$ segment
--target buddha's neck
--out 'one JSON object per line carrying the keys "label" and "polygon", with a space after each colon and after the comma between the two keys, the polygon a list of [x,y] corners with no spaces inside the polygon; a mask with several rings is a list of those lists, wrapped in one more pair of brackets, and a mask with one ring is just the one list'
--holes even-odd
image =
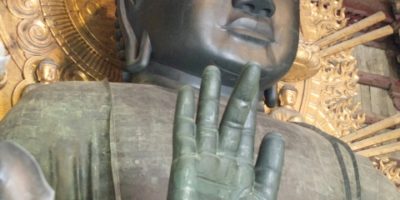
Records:
{"label": "buddha's neck", "polygon": [[[151,84],[159,86],[164,87],[171,90],[177,90],[184,85],[191,85],[194,89],[199,89],[201,84],[201,80],[200,78],[181,71],[174,68],[163,65],[156,63],[150,63],[148,67],[142,72],[133,76],[132,82],[136,83],[147,84]],[[228,96],[232,91],[231,87],[222,86],[221,91],[221,95]]]}

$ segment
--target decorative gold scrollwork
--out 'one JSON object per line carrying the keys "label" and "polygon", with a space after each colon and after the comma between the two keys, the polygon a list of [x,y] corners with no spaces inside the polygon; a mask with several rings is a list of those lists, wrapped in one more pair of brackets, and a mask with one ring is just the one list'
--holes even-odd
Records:
{"label": "decorative gold scrollwork", "polygon": [[36,72],[37,68],[41,61],[45,59],[45,57],[41,56],[32,56],[32,57],[28,59],[25,63],[23,67],[23,75],[24,79],[17,84],[12,93],[12,105],[15,105],[19,100],[27,86],[29,86],[29,85],[37,82]]}
{"label": "decorative gold scrollwork", "polygon": [[119,81],[123,78],[119,67],[123,64],[118,60],[114,41],[115,0],[0,0],[0,42],[3,42],[11,57],[6,75],[2,74],[0,85],[4,85],[0,90],[0,119],[4,117],[7,112],[18,100],[27,85],[38,81],[35,72],[32,68],[26,67],[33,60],[43,60],[36,58],[41,57],[51,59],[59,68],[61,81],[80,80],[100,80],[107,79],[111,81]]}
{"label": "decorative gold scrollwork", "polygon": [[9,9],[11,13],[17,17],[22,18],[31,18],[39,15],[40,7],[39,0],[7,0],[7,4]]}
{"label": "decorative gold scrollwork", "polygon": [[321,38],[346,26],[347,20],[345,17],[345,11],[343,7],[343,0],[303,0],[301,4],[301,9],[302,13],[301,20],[301,31],[304,35],[304,39],[306,42],[311,41],[315,41]]}
{"label": "decorative gold scrollwork", "polygon": [[357,75],[356,61],[352,54],[351,49],[327,56],[321,56],[321,51],[325,46],[318,45],[318,41],[337,32],[345,27],[347,21],[344,14],[343,0],[301,0],[301,38],[296,58],[292,68],[282,81],[278,86],[288,83],[295,85],[302,95],[294,106],[304,117],[306,122],[315,126],[334,136],[340,137],[358,129],[364,121],[364,115],[358,114],[359,110],[359,105],[352,100],[356,96],[358,76]]}
{"label": "decorative gold scrollwork", "polygon": [[383,172],[383,174],[387,177],[400,189],[400,161],[396,160],[386,157],[376,157],[373,159],[373,163],[376,168]]}
{"label": "decorative gold scrollwork", "polygon": [[[114,1],[107,0],[99,1],[81,1],[73,0],[69,1],[61,0],[41,0],[42,12],[47,24],[58,44],[64,52],[73,62],[74,66],[78,67],[80,72],[87,74],[85,79],[90,76],[97,80],[101,80],[105,78],[115,81],[121,80],[121,72],[118,68],[122,66],[122,62],[117,59],[116,53],[113,47],[114,46],[113,34],[113,30],[114,14],[110,15],[110,10],[112,11],[115,5]],[[105,10],[104,5],[111,6]],[[82,73],[78,73],[79,77],[83,77]],[[102,27],[108,27],[106,30]],[[106,24],[104,26],[98,24]]]}
{"label": "decorative gold scrollwork", "polygon": [[89,81],[91,80],[84,72],[79,69],[68,67],[70,68],[64,68],[64,70],[62,72],[62,78],[63,80],[80,81]]}
{"label": "decorative gold scrollwork", "polygon": [[44,22],[37,18],[35,19],[25,19],[21,21],[18,25],[17,31],[18,37],[18,43],[23,49],[27,53],[31,55],[40,55],[47,54],[56,47],[51,34]]}
{"label": "decorative gold scrollwork", "polygon": [[327,117],[335,127],[335,130],[331,130],[330,133],[337,137],[341,137],[357,130],[362,125],[365,120],[365,115],[360,113],[360,103],[355,103],[353,98],[357,95],[357,82],[358,80],[356,62],[355,58],[351,55],[351,51],[344,51],[325,60],[325,64],[323,64],[320,74],[320,80],[324,85],[321,89],[320,105],[326,109]]}

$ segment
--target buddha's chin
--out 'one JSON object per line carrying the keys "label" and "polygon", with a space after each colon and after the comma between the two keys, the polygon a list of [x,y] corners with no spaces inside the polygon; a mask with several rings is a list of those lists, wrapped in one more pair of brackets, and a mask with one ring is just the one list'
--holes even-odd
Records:
{"label": "buddha's chin", "polygon": [[265,61],[268,61],[267,58],[263,58],[262,61],[250,58],[246,59],[247,58],[239,59],[237,56],[236,59],[232,59],[222,58],[218,60],[215,60],[215,65],[217,65],[223,72],[239,77],[240,75],[243,71],[248,65],[254,65],[258,66],[261,70],[263,75],[264,74],[268,73],[272,73],[275,71],[281,71],[280,66],[282,65],[277,65]]}

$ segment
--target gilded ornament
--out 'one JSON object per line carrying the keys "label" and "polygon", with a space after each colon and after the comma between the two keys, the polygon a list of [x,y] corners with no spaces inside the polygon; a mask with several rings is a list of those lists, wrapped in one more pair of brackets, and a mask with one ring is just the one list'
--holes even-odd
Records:
{"label": "gilded ornament", "polygon": [[364,120],[363,115],[357,115],[359,108],[353,99],[356,95],[358,78],[357,74],[356,61],[352,55],[351,49],[336,54],[323,57],[321,53],[326,47],[318,44],[322,38],[327,38],[333,36],[345,28],[347,21],[344,16],[343,2],[339,0],[330,1],[324,0],[319,1],[307,0],[301,0],[301,39],[295,62],[293,67],[279,85],[292,84],[299,90],[299,97],[293,108],[302,114],[306,123],[311,124],[335,136],[339,137],[347,134],[359,128],[362,124]]}
{"label": "gilded ornament", "polygon": [[37,70],[38,67],[41,62],[47,58],[40,56],[32,56],[32,57],[28,59],[25,63],[23,67],[23,75],[24,79],[17,84],[12,93],[12,97],[11,101],[12,105],[14,105],[18,102],[27,86],[39,82],[36,74]]}
{"label": "gilded ornament", "polygon": [[346,27],[346,20],[344,16],[343,1],[339,0],[330,1],[326,0],[315,1],[311,0],[302,0],[301,5],[301,38],[298,53],[293,67],[283,80],[285,82],[289,82],[297,87],[303,95],[295,107],[305,118],[307,123],[311,124],[335,136],[340,137],[344,136],[359,129],[365,120],[365,115],[361,113],[359,102],[355,102],[354,98],[357,94],[358,81],[356,61],[352,54],[352,48],[360,44],[370,41],[392,34],[394,30],[390,27],[384,27],[351,39],[349,38],[360,31],[377,23],[385,19],[385,14],[381,12],[377,13],[350,26]]}
{"label": "gilded ornament", "polygon": [[47,54],[57,46],[53,43],[53,39],[47,27],[43,21],[37,18],[35,19],[25,19],[21,21],[18,25],[17,31],[18,35],[18,41],[19,45],[23,48],[26,53],[30,55],[43,55]]}
{"label": "gilded ornament", "polygon": [[95,1],[88,1],[84,4],[85,6],[83,7],[85,7],[87,14],[92,15],[96,14],[96,13],[100,8],[101,10],[101,6]]}
{"label": "gilded ornament", "polygon": [[356,62],[355,58],[351,55],[352,51],[343,51],[341,53],[329,58],[321,70],[319,79],[323,83],[324,87],[321,87],[321,92],[320,104],[327,114],[325,117],[331,121],[336,130],[337,131],[331,130],[330,133],[337,137],[341,137],[355,131],[361,127],[365,119],[365,115],[360,112],[360,103],[353,100],[357,94],[357,82],[358,80]]}
{"label": "gilded ornament", "polygon": [[42,61],[41,61],[39,65],[36,70],[36,74],[37,76],[38,82],[45,84],[49,84],[51,83],[58,82],[59,80],[59,66],[51,59],[46,59]]}
{"label": "gilded ornament", "polygon": [[107,79],[111,81],[121,81],[122,77],[121,71],[118,67],[122,64],[116,57],[114,36],[115,4],[114,0],[73,0],[69,1],[59,0],[2,0],[0,4],[0,38],[10,53],[11,61],[7,67],[7,82],[0,92],[0,120],[11,107],[16,104],[22,92],[27,85],[37,82],[36,72],[24,66],[31,58],[35,60],[40,57],[39,61],[51,57],[59,67],[61,81],[76,80],[88,81]]}
{"label": "gilded ornament", "polygon": [[94,79],[99,80],[106,78],[113,81],[117,81],[121,80],[121,72],[118,68],[122,66],[122,62],[118,60],[115,50],[115,41],[113,38],[114,33],[115,9],[114,1],[110,0],[94,1],[84,1],[44,0],[40,0],[44,18],[51,32],[57,43],[77,68],[87,76],[93,77]]}
{"label": "gilded ornament", "polygon": [[388,157],[377,157],[373,158],[373,163],[376,168],[383,172],[383,174],[387,177],[400,189],[400,163],[398,160],[392,159]]}
{"label": "gilded ornament", "polygon": [[298,92],[298,91],[293,85],[285,84],[279,91],[279,97],[280,107],[276,109],[273,110],[270,114],[271,117],[282,121],[293,122],[303,122],[305,121],[303,117],[298,111],[296,111],[294,107],[297,100]]}
{"label": "gilded ornament", "polygon": [[319,53],[319,47],[315,45],[311,44],[307,44],[302,38],[302,36],[300,36],[299,46],[298,49],[295,61],[294,62],[292,67],[286,75],[284,76],[282,80],[286,82],[292,82],[303,81],[308,79],[312,77],[316,74],[317,74],[321,67],[321,58],[318,53]]}
{"label": "gilded ornament", "polygon": [[73,68],[69,67],[68,68],[64,68],[64,70],[62,72],[62,78],[63,80],[78,81],[89,81],[93,80],[84,73],[84,72],[77,68]]}
{"label": "gilded ornament", "polygon": [[39,15],[40,7],[39,0],[7,0],[7,5],[11,13],[17,17],[22,18],[31,18]]}
{"label": "gilded ornament", "polygon": [[20,82],[19,82],[14,89],[12,94],[11,101],[12,106],[15,106],[18,102],[22,96],[23,93],[28,86],[32,84],[31,82],[24,80]]}
{"label": "gilded ornament", "polygon": [[316,41],[321,38],[346,26],[347,20],[345,17],[345,10],[343,7],[343,0],[321,0],[317,1],[311,0],[301,0],[301,32],[303,35],[303,39],[307,42],[312,42]]}

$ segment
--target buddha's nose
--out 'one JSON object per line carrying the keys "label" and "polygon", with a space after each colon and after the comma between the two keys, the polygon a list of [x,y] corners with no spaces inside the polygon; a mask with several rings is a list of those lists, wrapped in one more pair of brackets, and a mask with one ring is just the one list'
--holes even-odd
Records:
{"label": "buddha's nose", "polygon": [[273,0],[232,0],[233,7],[237,9],[243,10],[245,12],[255,15],[269,17],[273,16],[273,15],[275,11],[275,5]]}

